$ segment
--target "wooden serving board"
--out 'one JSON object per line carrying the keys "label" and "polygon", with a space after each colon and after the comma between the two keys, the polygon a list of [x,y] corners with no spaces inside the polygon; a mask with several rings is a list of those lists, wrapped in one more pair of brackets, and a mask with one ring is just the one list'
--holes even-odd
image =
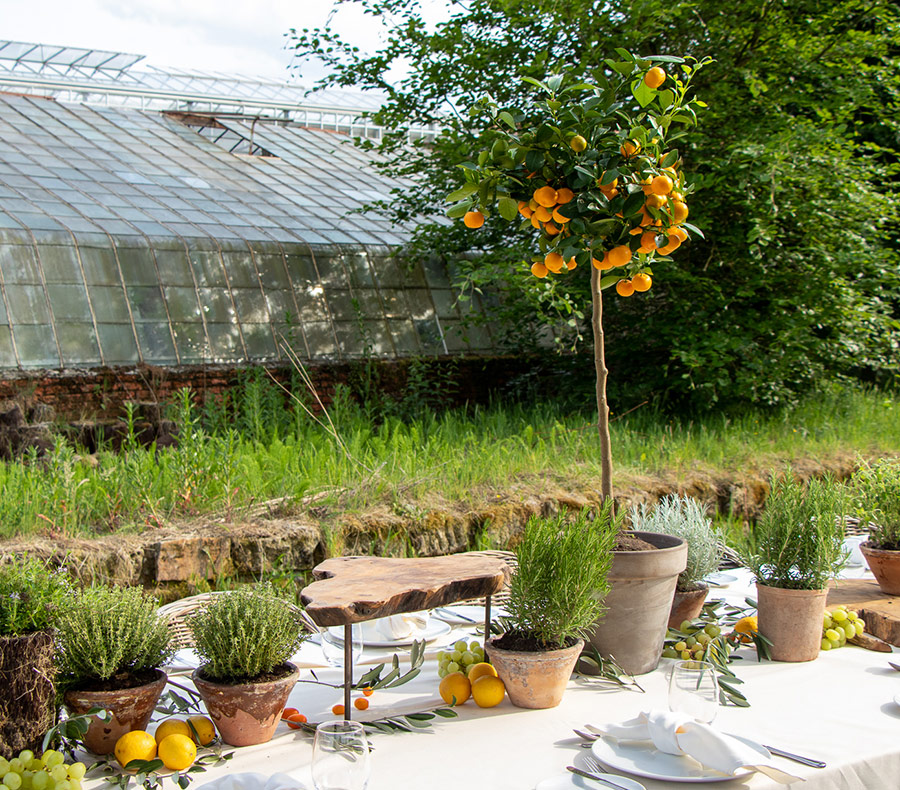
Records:
{"label": "wooden serving board", "polygon": [[451,555],[431,558],[388,558],[357,556],[327,559],[312,570],[316,580],[301,591],[301,599],[310,617],[321,627],[345,625],[387,616],[443,606],[458,601],[495,594],[504,588],[509,576],[509,566],[500,559],[481,556]]}
{"label": "wooden serving board", "polygon": [[882,592],[877,582],[871,579],[842,579],[835,582],[829,591],[826,605],[830,609],[843,605],[856,611],[865,622],[867,632],[893,645],[900,647],[900,597],[888,595]]}

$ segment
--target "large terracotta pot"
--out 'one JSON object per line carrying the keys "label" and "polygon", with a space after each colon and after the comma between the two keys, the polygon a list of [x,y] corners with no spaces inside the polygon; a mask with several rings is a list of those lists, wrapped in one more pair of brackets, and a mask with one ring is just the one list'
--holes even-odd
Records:
{"label": "large terracotta pot", "polygon": [[872,546],[870,541],[862,542],[859,547],[882,591],[889,595],[900,595],[900,551],[878,549]]}
{"label": "large terracotta pot", "polygon": [[684,620],[692,620],[698,617],[701,613],[709,591],[708,586],[702,585],[695,590],[675,591],[667,627],[677,629]]}
{"label": "large terracotta pot", "polygon": [[10,759],[17,756],[21,750],[27,749],[38,752],[45,732],[55,724],[57,716],[55,688],[54,641],[50,631],[40,631],[18,636],[0,637],[0,728],[0,756]]}
{"label": "large terracotta pot", "polygon": [[233,746],[246,746],[267,742],[273,737],[286,702],[299,677],[299,670],[294,664],[287,662],[291,674],[273,681],[235,685],[220,684],[202,678],[199,669],[193,672],[192,680],[219,732],[225,742]]}
{"label": "large terracotta pot", "polygon": [[112,713],[112,718],[108,723],[97,717],[94,717],[83,739],[85,746],[94,753],[104,755],[113,752],[117,740],[124,734],[133,730],[145,730],[167,682],[167,676],[162,670],[156,670],[156,679],[152,682],[142,686],[112,691],[85,691],[70,689],[64,694],[64,704],[72,714],[84,714],[92,708],[103,708]]}
{"label": "large terracotta pot", "polygon": [[495,643],[497,638],[493,638],[486,644],[486,653],[504,684],[511,702],[518,707],[533,709],[545,709],[559,705],[584,644],[582,639],[571,647],[558,650],[537,652],[508,650],[498,647]]}
{"label": "large terracotta pot", "polygon": [[824,614],[828,590],[798,590],[773,587],[757,583],[758,621],[759,633],[771,642],[769,649],[772,660],[788,662],[802,662],[816,659],[820,651]]}
{"label": "large terracotta pot", "polygon": [[657,547],[654,551],[614,551],[612,564],[608,577],[610,590],[604,601],[608,611],[596,622],[590,641],[603,657],[613,657],[626,672],[633,675],[644,674],[656,668],[660,659],[666,633],[678,576],[685,569],[687,560],[687,542],[678,537],[656,533],[636,531],[628,533]]}

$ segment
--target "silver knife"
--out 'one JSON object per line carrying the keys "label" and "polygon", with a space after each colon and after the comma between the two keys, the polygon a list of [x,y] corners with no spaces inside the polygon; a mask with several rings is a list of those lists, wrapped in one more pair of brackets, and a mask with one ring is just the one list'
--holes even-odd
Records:
{"label": "silver knife", "polygon": [[603,784],[617,790],[628,790],[630,789],[601,777],[592,773],[570,765],[566,769],[575,774]]}
{"label": "silver knife", "polygon": [[785,758],[810,767],[819,768],[825,768],[827,764],[823,761],[816,760],[791,753],[772,746],[763,745],[771,754]]}

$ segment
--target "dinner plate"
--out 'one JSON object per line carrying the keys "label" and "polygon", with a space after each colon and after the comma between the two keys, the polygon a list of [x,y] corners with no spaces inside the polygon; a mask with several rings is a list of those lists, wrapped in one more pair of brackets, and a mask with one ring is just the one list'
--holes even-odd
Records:
{"label": "dinner plate", "polygon": [[[411,645],[415,641],[432,641],[449,633],[452,629],[448,623],[431,618],[423,630],[416,629],[410,634],[404,637],[393,639],[387,639],[376,632],[372,633],[368,629],[364,629],[362,643],[364,647],[395,647]],[[328,631],[334,642],[343,642],[343,627],[336,627]]]}
{"label": "dinner plate", "polygon": [[738,580],[738,577],[734,575],[722,572],[715,572],[705,577],[703,581],[712,586],[717,587],[724,587]]}
{"label": "dinner plate", "polygon": [[[601,737],[592,743],[591,751],[600,762],[614,769],[638,776],[672,782],[713,782],[728,781],[750,775],[754,771],[748,770],[729,775],[704,766],[692,758],[685,755],[674,755],[659,751],[647,741],[619,741],[609,738]],[[746,738],[732,734],[732,736],[759,753],[761,762],[771,760],[771,754],[761,744]]]}
{"label": "dinner plate", "polygon": [[[473,626],[484,624],[485,611],[483,606],[475,605],[459,605],[453,606],[439,607],[433,610],[431,616],[448,623]],[[507,612],[502,607],[491,606],[491,618],[506,616]]]}
{"label": "dinner plate", "polygon": [[893,701],[894,701],[896,705],[900,706],[900,694],[898,694],[894,696]]}

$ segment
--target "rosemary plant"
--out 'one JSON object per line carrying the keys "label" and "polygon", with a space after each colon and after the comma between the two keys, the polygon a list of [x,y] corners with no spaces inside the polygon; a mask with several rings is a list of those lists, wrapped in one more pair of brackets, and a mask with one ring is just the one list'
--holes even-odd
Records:
{"label": "rosemary plant", "polygon": [[875,548],[885,550],[900,550],[900,461],[893,459],[882,459],[870,465],[863,461],[851,479],[851,487],[856,513],[863,525],[868,524],[870,529],[870,543]]}
{"label": "rosemary plant", "polygon": [[674,495],[665,497],[653,508],[649,508],[645,503],[632,507],[630,514],[632,529],[670,535],[684,539],[688,544],[687,564],[685,570],[678,576],[677,589],[682,592],[697,589],[702,579],[717,570],[722,554],[718,536],[707,513],[706,507],[693,498]]}
{"label": "rosemary plant", "polygon": [[59,569],[52,571],[41,561],[30,557],[14,558],[0,566],[0,636],[17,636],[47,629],[54,624],[70,586],[70,582],[65,570]]}
{"label": "rosemary plant", "polygon": [[254,679],[279,667],[293,655],[308,635],[304,632],[302,623],[291,603],[277,595],[271,584],[266,583],[244,588],[219,595],[204,609],[193,614],[188,621],[195,643],[195,649],[201,659],[201,667],[206,677],[216,682],[235,683]]}
{"label": "rosemary plant", "polygon": [[585,509],[573,517],[565,513],[551,518],[532,517],[528,522],[517,550],[518,569],[511,581],[510,598],[506,606],[513,629],[533,639],[544,649],[554,649],[566,646],[574,639],[584,636],[604,610],[602,599],[608,591],[607,576],[612,558],[612,548],[622,519],[612,516],[611,500],[607,500],[597,514]]}
{"label": "rosemary plant", "polygon": [[790,471],[785,476],[771,481],[771,490],[755,531],[755,549],[747,559],[747,563],[761,584],[780,588],[814,590],[824,589],[846,563],[846,553],[843,547],[844,521],[847,505],[846,489],[829,478],[809,481],[805,487],[796,481]]}

